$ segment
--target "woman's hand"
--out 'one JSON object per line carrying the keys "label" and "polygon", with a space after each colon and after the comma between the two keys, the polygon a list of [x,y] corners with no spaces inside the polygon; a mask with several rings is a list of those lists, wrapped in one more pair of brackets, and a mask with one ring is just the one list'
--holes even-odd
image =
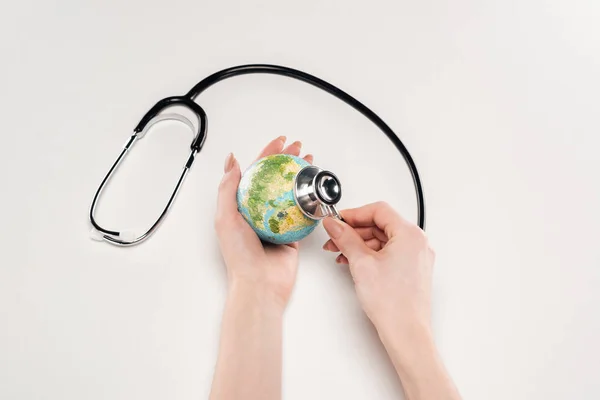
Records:
{"label": "woman's hand", "polygon": [[366,313],[374,324],[403,384],[407,399],[414,400],[460,399],[460,395],[449,376],[435,346],[431,330],[431,288],[432,270],[435,256],[425,234],[419,227],[404,220],[386,203],[375,203],[360,208],[342,211],[343,222],[329,218],[324,221],[324,225],[331,239],[323,245],[326,250],[344,253],[336,258],[339,263],[349,264],[359,299]]}
{"label": "woman's hand", "polygon": [[[253,230],[238,211],[236,196],[241,177],[240,167],[232,154],[225,161],[225,173],[219,189],[215,226],[222,254],[226,264],[230,289],[227,298],[223,314],[218,358],[210,396],[210,400],[277,400],[281,398],[281,381],[283,312],[288,301],[295,281],[298,262],[298,245],[264,245]],[[301,148],[300,142],[295,142],[284,149],[285,137],[281,137],[268,144],[258,158],[279,153],[299,155]],[[312,156],[308,155],[303,158],[312,163]]]}
{"label": "woman's hand", "polygon": [[[215,226],[222,255],[226,264],[230,289],[234,291],[241,287],[262,298],[257,300],[275,301],[280,307],[284,308],[288,301],[295,281],[298,263],[298,244],[282,245],[263,244],[253,230],[238,211],[237,205],[236,194],[241,177],[240,165],[231,153],[225,161],[225,172],[219,188],[217,211]],[[260,154],[258,158],[281,153],[299,156],[301,149],[301,143],[297,141],[284,148],[286,139],[282,136],[269,143]],[[306,155],[304,159],[312,164],[312,155]]]}
{"label": "woman's hand", "polygon": [[359,299],[365,311],[382,335],[391,330],[399,334],[418,329],[424,334],[429,334],[430,328],[431,307],[430,303],[432,270],[434,262],[434,253],[424,233],[419,227],[408,222],[401,217],[386,203],[376,203],[362,207],[341,212],[346,223],[331,219],[325,220],[324,225],[331,238],[324,246],[325,250],[344,253],[336,258],[339,263],[349,264]]}

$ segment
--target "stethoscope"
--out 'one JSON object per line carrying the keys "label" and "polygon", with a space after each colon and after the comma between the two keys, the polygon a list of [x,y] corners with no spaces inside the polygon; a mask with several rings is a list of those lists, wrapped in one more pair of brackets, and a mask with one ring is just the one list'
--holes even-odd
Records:
{"label": "stethoscope", "polygon": [[[145,240],[155,231],[166,216],[172,205],[197,155],[201,150],[206,140],[207,128],[207,117],[205,111],[195,100],[199,95],[211,86],[218,82],[235,76],[258,73],[265,73],[285,76],[303,81],[324,90],[348,104],[365,116],[384,132],[403,157],[411,173],[416,192],[418,212],[418,225],[421,229],[425,229],[425,211],[424,196],[421,181],[415,164],[407,148],[387,124],[375,113],[356,99],[340,89],[321,79],[304,72],[283,66],[262,64],[236,66],[220,71],[209,76],[198,83],[184,96],[174,96],[165,98],[157,102],[143,117],[135,128],[130,138],[102,181],[95,194],[90,209],[90,221],[93,227],[93,238],[106,241],[114,245],[125,246],[135,245]],[[104,187],[135,143],[143,138],[150,128],[159,122],[167,120],[181,122],[194,132],[194,138],[190,146],[190,153],[173,191],[166,205],[155,222],[142,235],[137,235],[132,232],[108,230],[100,226],[95,219],[94,215],[98,200]],[[191,111],[199,121],[196,127],[189,119],[182,115],[171,113],[162,113],[171,106],[182,106]]]}

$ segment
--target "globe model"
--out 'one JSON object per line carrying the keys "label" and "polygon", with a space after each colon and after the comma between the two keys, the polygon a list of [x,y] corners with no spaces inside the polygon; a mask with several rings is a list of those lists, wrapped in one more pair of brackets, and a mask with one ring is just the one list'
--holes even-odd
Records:
{"label": "globe model", "polygon": [[302,168],[311,164],[300,158],[292,155],[278,154],[259,159],[244,172],[237,193],[238,209],[246,220],[262,240],[277,244],[284,244],[296,242],[302,239],[312,232],[319,222],[305,216],[296,204],[294,197],[294,185],[296,175]]}

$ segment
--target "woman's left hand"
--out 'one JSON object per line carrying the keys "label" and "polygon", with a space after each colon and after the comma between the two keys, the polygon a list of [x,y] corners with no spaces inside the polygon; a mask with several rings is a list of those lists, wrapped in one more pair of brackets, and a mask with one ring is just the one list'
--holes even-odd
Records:
{"label": "woman's left hand", "polygon": [[[295,281],[298,263],[298,244],[280,245],[263,244],[257,235],[238,211],[236,195],[241,176],[240,165],[231,153],[225,161],[225,173],[219,188],[217,210],[215,225],[220,247],[227,269],[229,284],[232,291],[240,290],[255,297],[253,300],[273,302],[283,309],[287,304]],[[284,148],[286,137],[279,137],[268,144],[260,154],[258,158],[281,153],[299,156],[301,149],[301,142],[295,142]],[[311,164],[313,160],[311,155],[307,155],[303,158]]]}

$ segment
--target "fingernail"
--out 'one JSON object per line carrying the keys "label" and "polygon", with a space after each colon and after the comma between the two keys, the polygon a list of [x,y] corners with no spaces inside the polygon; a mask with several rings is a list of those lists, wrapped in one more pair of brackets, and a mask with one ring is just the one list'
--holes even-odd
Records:
{"label": "fingernail", "polygon": [[302,142],[300,141],[296,141],[291,145],[297,147],[300,149],[302,148]]}
{"label": "fingernail", "polygon": [[287,137],[285,136],[281,136],[277,138],[277,140],[283,142],[281,143],[285,143],[287,139]]}
{"label": "fingernail", "polygon": [[224,172],[227,173],[232,170],[235,160],[235,159],[232,153],[229,153],[226,158],[225,161],[224,168]]}
{"label": "fingernail", "polygon": [[329,251],[329,242],[326,242],[322,247],[323,250]]}
{"label": "fingernail", "polygon": [[328,217],[324,220],[323,224],[325,229],[331,238],[334,239],[338,238],[342,235],[343,231],[343,227],[341,222],[334,219],[330,217]]}

